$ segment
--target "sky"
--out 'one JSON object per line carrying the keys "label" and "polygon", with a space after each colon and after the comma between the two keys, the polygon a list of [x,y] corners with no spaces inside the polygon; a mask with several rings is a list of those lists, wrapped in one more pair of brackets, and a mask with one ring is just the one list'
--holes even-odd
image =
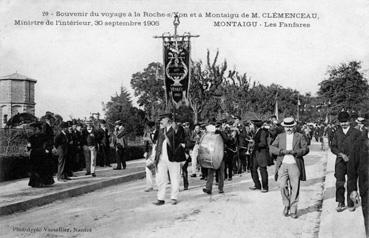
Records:
{"label": "sky", "polygon": [[[134,94],[130,84],[132,74],[141,71],[151,62],[162,62],[162,43],[160,39],[154,39],[153,35],[160,35],[165,32],[173,32],[173,18],[165,13],[181,12],[188,15],[180,18],[178,33],[190,32],[201,36],[192,39],[192,60],[205,60],[207,48],[213,55],[219,50],[219,61],[227,60],[229,69],[235,69],[241,73],[246,73],[253,80],[265,85],[274,83],[297,90],[303,93],[311,92],[314,96],[319,88],[318,83],[327,78],[328,67],[353,60],[362,61],[363,70],[367,77],[369,70],[369,0],[300,0],[296,1],[282,0],[255,0],[229,1],[211,0],[185,1],[177,2],[164,0],[154,1],[143,0],[127,1],[107,0],[103,1],[71,0],[40,1],[0,0],[0,77],[17,72],[37,80],[36,89],[36,116],[44,115],[46,111],[56,112],[67,119],[88,117],[92,112],[102,112],[102,102],[107,102],[122,86],[128,89],[135,101]],[[14,25],[16,20],[58,21],[76,20],[93,22],[98,21],[135,21],[142,23],[146,21],[159,22],[158,26],[49,26]],[[262,17],[262,13],[317,13],[318,19],[287,19]],[[205,17],[207,11],[215,14],[226,13],[239,14],[257,12],[260,17],[256,19],[250,18]],[[257,22],[258,27],[218,27],[213,24],[218,21]],[[310,28],[265,27],[266,24],[282,22],[309,23]],[[101,16],[105,13],[140,13],[140,17],[111,17]],[[57,12],[65,13],[74,12],[87,12],[87,17],[75,17],[57,16]],[[90,17],[91,11],[98,12],[99,16]],[[151,17],[143,17],[144,12],[153,13]],[[163,18],[154,13],[164,13]],[[43,12],[48,12],[48,16],[43,16]],[[196,12],[196,17],[189,15]],[[199,18],[199,12],[204,16]]]}

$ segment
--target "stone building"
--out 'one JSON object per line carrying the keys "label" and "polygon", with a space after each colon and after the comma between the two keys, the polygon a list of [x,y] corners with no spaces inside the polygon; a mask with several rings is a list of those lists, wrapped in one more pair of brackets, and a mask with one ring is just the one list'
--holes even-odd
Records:
{"label": "stone building", "polygon": [[5,127],[6,122],[13,116],[19,113],[27,112],[35,116],[35,85],[37,81],[26,76],[16,73],[6,76],[0,77],[0,128]]}

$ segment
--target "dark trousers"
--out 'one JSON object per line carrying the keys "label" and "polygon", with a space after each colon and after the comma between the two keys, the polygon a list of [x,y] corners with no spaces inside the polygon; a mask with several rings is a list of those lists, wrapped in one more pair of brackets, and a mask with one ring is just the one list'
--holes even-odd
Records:
{"label": "dark trousers", "polygon": [[359,166],[362,166],[358,168],[359,186],[359,190],[360,192],[362,209],[364,220],[366,235],[368,238],[369,236],[369,215],[368,217],[369,211],[369,205],[368,207],[369,199],[369,176],[368,165],[364,163],[365,164],[359,164]]}
{"label": "dark trousers", "polygon": [[65,169],[66,161],[68,156],[67,151],[60,147],[58,149],[57,147],[58,157],[58,164],[57,179],[63,179],[67,177],[66,171]]}
{"label": "dark trousers", "polygon": [[225,155],[224,161],[225,165],[225,169],[224,170],[225,176],[223,177],[228,178],[232,179],[233,169],[233,154],[235,153],[227,152]]}
{"label": "dark trousers", "polygon": [[240,162],[239,158],[238,153],[234,153],[232,152],[233,155],[232,156],[233,169],[234,174],[238,173],[238,171],[240,167]]}
{"label": "dark trousers", "polygon": [[75,158],[75,153],[74,149],[72,145],[69,145],[68,151],[68,155],[65,160],[65,165],[64,169],[67,176],[73,176],[73,169]]}
{"label": "dark trousers", "polygon": [[[255,187],[259,189],[262,187],[264,189],[268,189],[268,176],[267,167],[262,167],[258,166],[256,159],[253,163],[251,170],[251,175],[254,182]],[[260,182],[258,174],[258,168],[259,168],[262,181],[262,185]]]}
{"label": "dark trousers", "polygon": [[187,189],[189,185],[188,178],[188,173],[187,168],[188,170],[188,163],[190,163],[186,160],[181,169],[182,171],[182,176],[183,180],[184,188]]}
{"label": "dark trousers", "polygon": [[208,169],[203,167],[201,167],[201,177],[203,178],[207,178],[208,174]]}
{"label": "dark trousers", "polygon": [[364,192],[365,193],[360,192],[361,200],[362,209],[364,220],[365,229],[366,233],[366,237],[369,237],[369,216],[368,218],[369,209],[368,202],[369,198],[368,191]]}
{"label": "dark trousers", "polygon": [[209,191],[212,191],[212,187],[214,178],[214,173],[218,172],[218,189],[219,191],[223,191],[224,185],[224,171],[225,165],[224,160],[223,160],[219,169],[217,170],[208,168],[208,176],[206,185],[206,189]]}
{"label": "dark trousers", "polygon": [[239,154],[240,166],[238,172],[238,173],[242,173],[242,172],[246,171],[247,165],[246,155],[245,152],[246,154],[246,149],[239,149]]}
{"label": "dark trousers", "polygon": [[74,145],[71,148],[70,153],[69,160],[71,167],[71,169],[73,172],[82,170],[83,166],[84,168],[84,164],[85,158],[84,160],[84,155],[81,149]]}
{"label": "dark trousers", "polygon": [[251,171],[252,167],[252,157],[249,153],[249,155],[246,155],[246,162],[247,160],[246,169],[249,171]]}
{"label": "dark trousers", "polygon": [[117,168],[121,168],[125,169],[126,167],[126,149],[119,145],[118,145],[116,149],[116,154]]}
{"label": "dark trousers", "polygon": [[109,148],[110,150],[109,146],[103,145],[99,145],[98,155],[99,153],[100,155],[101,160],[99,164],[102,166],[106,166],[104,165],[110,166],[109,155]]}
{"label": "dark trousers", "polygon": [[[345,186],[347,171],[347,163],[340,159],[340,161],[336,161],[335,168],[335,172],[334,176],[336,177],[336,202],[343,203],[345,203]],[[350,198],[350,193],[355,189],[349,184],[348,183],[346,197],[348,207],[350,207],[354,206],[353,200],[352,202]]]}
{"label": "dark trousers", "polygon": [[76,159],[76,171],[82,171],[85,166],[85,159],[83,150],[79,148],[80,149],[77,149],[75,157]]}

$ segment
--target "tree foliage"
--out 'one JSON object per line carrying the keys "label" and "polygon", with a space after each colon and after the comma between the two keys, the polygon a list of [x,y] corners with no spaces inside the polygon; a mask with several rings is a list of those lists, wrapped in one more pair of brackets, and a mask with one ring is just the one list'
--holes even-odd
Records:
{"label": "tree foliage", "polygon": [[[320,83],[319,97],[313,97],[310,93],[302,95],[296,90],[276,84],[266,86],[254,81],[245,73],[241,73],[235,70],[228,70],[226,59],[219,63],[219,50],[212,59],[209,49],[206,56],[206,62],[198,61],[191,61],[191,71],[189,95],[190,109],[181,107],[178,111],[178,119],[185,121],[191,121],[189,115],[193,116],[191,120],[195,123],[202,119],[222,117],[222,115],[236,115],[242,118],[255,117],[265,119],[274,114],[276,101],[278,99],[278,111],[280,118],[287,116],[296,116],[298,109],[300,120],[306,121],[324,120],[328,112],[335,108],[337,112],[343,108],[361,112],[368,111],[369,101],[368,83],[360,71],[361,64],[355,61],[335,67],[331,67],[328,72],[329,78]],[[143,107],[147,117],[153,120],[165,109],[165,99],[164,80],[161,76],[163,72],[163,66],[159,63],[152,62],[142,72],[138,72],[132,75],[131,84],[138,99],[138,104]],[[298,97],[300,102],[298,107]]]}
{"label": "tree foliage", "polygon": [[217,51],[215,56],[213,60],[211,60],[209,49],[207,52],[207,61],[205,66],[202,61],[197,62],[193,62],[193,65],[191,73],[190,86],[189,94],[190,96],[190,105],[194,113],[194,122],[197,123],[199,115],[208,116],[210,113],[213,117],[213,111],[215,110],[212,105],[216,104],[217,99],[213,99],[216,97],[220,97],[221,95],[219,91],[220,86],[224,80],[227,67],[227,63],[225,59],[220,65],[217,63],[219,55],[219,51]]}
{"label": "tree foliage", "polygon": [[328,69],[328,79],[324,80],[319,83],[320,88],[319,89],[318,94],[324,98],[326,102],[330,102],[330,106],[333,111],[347,110],[351,111],[360,112],[367,110],[368,109],[362,107],[368,102],[368,95],[369,85],[362,72],[360,72],[361,66],[361,62],[356,61],[352,61],[348,63],[343,63],[337,66],[333,66]]}
{"label": "tree foliage", "polygon": [[125,126],[128,132],[135,135],[139,135],[143,133],[143,129],[145,117],[145,112],[135,107],[133,107],[131,97],[128,91],[123,87],[121,87],[121,91],[114,96],[112,96],[110,101],[106,105],[106,117],[108,124],[112,127],[116,121],[121,120]]}
{"label": "tree foliage", "polygon": [[147,117],[153,120],[157,116],[159,112],[164,110],[165,106],[165,99],[164,80],[161,76],[163,75],[163,65],[156,62],[151,62],[142,72],[138,72],[133,74],[131,80],[131,85],[134,90],[134,96],[137,97],[137,102],[139,106],[143,108],[147,115]]}

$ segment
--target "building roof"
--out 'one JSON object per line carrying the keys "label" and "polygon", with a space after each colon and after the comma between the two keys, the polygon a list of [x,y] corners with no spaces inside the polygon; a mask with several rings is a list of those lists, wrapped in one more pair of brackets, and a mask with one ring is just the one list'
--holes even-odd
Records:
{"label": "building roof", "polygon": [[2,80],[11,80],[24,81],[28,81],[37,82],[37,80],[33,79],[30,78],[21,74],[17,73],[13,73],[13,74],[5,76],[1,76],[0,78],[0,82]]}

